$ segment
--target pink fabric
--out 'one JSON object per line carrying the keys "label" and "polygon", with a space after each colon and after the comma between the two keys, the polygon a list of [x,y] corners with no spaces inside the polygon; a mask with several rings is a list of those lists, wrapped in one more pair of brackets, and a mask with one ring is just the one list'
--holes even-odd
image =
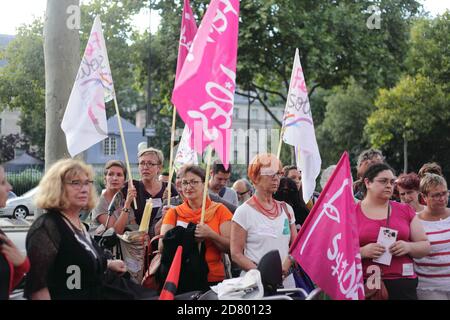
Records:
{"label": "pink fabric", "polygon": [[236,69],[239,11],[239,0],[212,0],[203,19],[175,84],[172,96],[172,101],[182,119],[194,134],[191,147],[201,154],[210,143],[218,154],[223,163],[227,168],[229,161],[229,153],[231,138],[231,130],[235,88],[236,84]]}
{"label": "pink fabric", "polygon": [[[409,205],[392,201],[391,202],[391,214],[388,228],[389,227],[398,231],[397,240],[411,241],[410,236],[410,226],[411,222],[415,216],[415,212]],[[376,243],[380,227],[386,227],[386,219],[378,220],[370,219],[362,212],[360,203],[358,203],[356,207],[358,229],[360,246],[362,247],[370,243]],[[367,268],[371,265],[376,265],[380,267],[382,273],[382,279],[416,278],[416,274],[409,276],[402,276],[403,264],[413,264],[413,259],[407,255],[405,256],[398,257],[392,256],[391,266],[387,266],[373,262],[372,259],[363,259],[364,278],[366,279],[371,275],[367,273]]]}
{"label": "pink fabric", "polygon": [[197,31],[197,27],[194,16],[192,10],[190,6],[189,0],[184,0],[184,4],[183,8],[182,17],[180,37],[179,44],[177,64],[176,75],[177,80],[180,73],[184,63],[185,59],[188,54],[189,50]]}
{"label": "pink fabric", "polygon": [[291,249],[291,253],[314,282],[328,294],[332,299],[341,300],[355,300],[364,299],[364,292],[361,261],[356,224],[355,209],[352,188],[352,179],[348,154],[346,151],[341,158],[328,182],[301,229]]}

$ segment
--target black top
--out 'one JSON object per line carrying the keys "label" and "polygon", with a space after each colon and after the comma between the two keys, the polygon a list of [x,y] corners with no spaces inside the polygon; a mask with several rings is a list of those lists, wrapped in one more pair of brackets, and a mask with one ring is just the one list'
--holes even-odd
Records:
{"label": "black top", "polygon": [[[168,183],[166,182],[162,182],[162,188],[157,194],[153,195],[149,194],[146,190],[144,185],[141,181],[133,180],[133,184],[137,191],[137,197],[136,201],[138,207],[136,211],[134,208],[134,204],[131,205],[133,211],[138,225],[141,223],[142,218],[147,199],[152,198],[153,200],[153,207],[150,220],[149,227],[149,231],[154,230],[154,225],[157,222],[155,218],[159,209],[162,205],[164,192],[167,187]],[[178,194],[174,184],[171,184],[171,196],[177,196]],[[125,196],[127,194],[128,184],[126,184],[122,190],[122,192]],[[151,237],[155,235],[150,234]]]}
{"label": "black top", "polygon": [[32,293],[47,287],[52,299],[75,299],[79,300],[86,299],[99,299],[103,275],[106,268],[107,261],[95,241],[89,241],[88,236],[74,227],[57,211],[51,211],[37,218],[27,234],[26,245],[31,267],[27,277],[25,289],[25,297],[30,298]]}
{"label": "black top", "polygon": [[[9,288],[10,282],[11,272],[8,261],[6,259],[2,253],[0,253],[0,300],[7,300],[9,297]],[[5,234],[1,231],[0,229],[0,234]]]}

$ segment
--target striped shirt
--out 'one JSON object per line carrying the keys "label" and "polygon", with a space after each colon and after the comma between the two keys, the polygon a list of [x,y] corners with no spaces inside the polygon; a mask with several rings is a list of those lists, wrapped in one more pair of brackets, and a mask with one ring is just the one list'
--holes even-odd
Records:
{"label": "striped shirt", "polygon": [[425,290],[434,290],[450,292],[450,217],[446,218],[446,219],[438,221],[427,221],[419,219],[424,228],[431,245],[431,251],[429,255],[420,259],[414,259],[416,272],[419,277],[418,289]]}

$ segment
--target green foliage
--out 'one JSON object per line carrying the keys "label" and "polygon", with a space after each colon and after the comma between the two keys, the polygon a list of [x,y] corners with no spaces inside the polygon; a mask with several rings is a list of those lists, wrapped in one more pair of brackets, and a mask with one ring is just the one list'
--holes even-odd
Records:
{"label": "green foliage", "polygon": [[[402,149],[402,144],[404,140],[417,147],[426,145],[432,143],[440,144],[444,141],[449,139],[447,135],[441,136],[441,141],[430,141],[430,134],[435,130],[442,130],[442,125],[449,122],[450,118],[450,110],[448,102],[440,85],[436,84],[429,78],[419,74],[415,77],[406,76],[402,78],[396,86],[390,90],[384,89],[380,90],[379,95],[375,102],[376,110],[369,116],[365,130],[369,137],[372,145],[377,148],[385,148],[390,145],[390,150],[397,150],[397,154],[393,157],[392,161],[397,162],[397,167],[399,167],[400,155],[403,156]],[[428,156],[419,151],[409,153],[413,158],[412,162],[418,165]]]}
{"label": "green foliage", "polygon": [[30,143],[27,138],[22,135],[18,134],[11,134],[5,135],[0,136],[0,150],[2,151],[0,154],[0,164],[14,159],[15,153],[15,149],[18,149],[26,151],[29,154],[35,157],[40,157],[30,148]]}
{"label": "green foliage", "polygon": [[4,67],[0,69],[0,108],[21,109],[20,125],[23,133],[32,145],[38,146],[39,154],[41,158],[43,156],[45,133],[45,89],[44,63],[43,42],[43,22],[39,19],[34,21],[31,25],[19,28],[18,34],[1,53],[1,58],[7,60],[8,64]]}
{"label": "green foliage", "polygon": [[326,110],[324,119],[321,125],[316,128],[319,147],[323,161],[322,167],[337,163],[344,151],[348,150],[351,159],[355,160],[360,152],[367,147],[367,141],[363,134],[363,131],[366,120],[374,108],[373,103],[372,93],[362,88],[352,77],[345,86],[339,86],[334,88],[324,99],[326,102]]}
{"label": "green foliage", "polygon": [[410,47],[407,60],[410,74],[413,75],[418,73],[428,77],[437,83],[441,84],[445,92],[449,95],[450,91],[450,11],[447,10],[444,14],[434,19],[420,19],[411,29]]}

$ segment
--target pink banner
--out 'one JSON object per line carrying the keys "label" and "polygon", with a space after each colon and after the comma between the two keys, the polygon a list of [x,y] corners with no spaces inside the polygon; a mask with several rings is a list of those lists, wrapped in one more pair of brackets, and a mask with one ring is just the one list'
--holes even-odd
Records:
{"label": "pink banner", "polygon": [[177,64],[176,75],[177,80],[180,73],[184,63],[185,59],[188,54],[190,48],[197,31],[197,27],[194,16],[192,10],[190,6],[189,0],[184,0],[184,3],[182,15],[181,28],[179,44]]}
{"label": "pink banner", "polygon": [[198,30],[176,82],[172,97],[172,102],[183,120],[193,133],[193,141],[191,146],[201,154],[209,144],[213,146],[226,168],[229,162],[229,156],[232,119],[236,81],[236,69],[239,14],[239,0],[212,0]]}
{"label": "pink banner", "polygon": [[355,206],[352,189],[352,180],[348,155],[346,151],[341,158],[337,166],[301,229],[291,249],[291,253],[310,277],[327,295],[336,300],[360,300],[364,299],[363,277],[358,234],[356,225]]}

